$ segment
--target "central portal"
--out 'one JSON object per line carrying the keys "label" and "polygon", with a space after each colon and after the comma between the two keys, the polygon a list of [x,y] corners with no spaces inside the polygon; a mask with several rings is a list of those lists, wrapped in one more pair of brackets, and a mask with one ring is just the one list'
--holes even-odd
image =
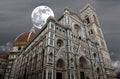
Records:
{"label": "central portal", "polygon": [[[63,73],[65,72],[62,70],[65,70],[65,64],[63,60],[61,59],[59,59],[56,64],[57,69],[56,72],[56,79],[65,79],[65,75]],[[63,78],[63,76],[64,76],[64,77]]]}
{"label": "central portal", "polygon": [[56,75],[56,79],[62,79],[62,73],[61,72],[57,72]]}

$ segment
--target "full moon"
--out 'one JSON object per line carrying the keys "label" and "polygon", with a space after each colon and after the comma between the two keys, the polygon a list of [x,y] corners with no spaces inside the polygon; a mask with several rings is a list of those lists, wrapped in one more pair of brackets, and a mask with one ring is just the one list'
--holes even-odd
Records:
{"label": "full moon", "polygon": [[54,13],[53,13],[52,9],[47,6],[46,6],[42,5],[44,6],[39,6],[34,9],[31,15],[31,19],[34,26],[35,27],[39,29],[43,28],[41,27],[44,26],[49,16],[50,16],[54,17]]}

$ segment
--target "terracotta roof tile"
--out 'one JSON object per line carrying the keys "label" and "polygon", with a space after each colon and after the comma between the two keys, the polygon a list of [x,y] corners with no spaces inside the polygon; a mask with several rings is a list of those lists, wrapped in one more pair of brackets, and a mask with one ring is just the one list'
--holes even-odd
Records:
{"label": "terracotta roof tile", "polygon": [[25,32],[27,33],[23,33],[18,36],[15,40],[14,46],[15,45],[22,45],[20,44],[25,45],[29,42],[33,40],[32,39],[37,35],[33,32]]}
{"label": "terracotta roof tile", "polygon": [[0,54],[0,59],[4,59],[7,60],[9,55],[5,53],[1,53],[3,54]]}

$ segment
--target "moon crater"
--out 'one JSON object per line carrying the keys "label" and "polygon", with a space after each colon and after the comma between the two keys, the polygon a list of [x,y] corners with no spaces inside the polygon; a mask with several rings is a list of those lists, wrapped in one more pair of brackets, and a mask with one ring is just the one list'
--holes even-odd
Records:
{"label": "moon crater", "polygon": [[54,13],[53,13],[52,9],[47,6],[40,6],[36,7],[33,11],[31,15],[32,22],[35,27],[39,29],[43,28],[42,27],[42,25],[43,27],[46,22],[49,16],[50,16],[54,17]]}

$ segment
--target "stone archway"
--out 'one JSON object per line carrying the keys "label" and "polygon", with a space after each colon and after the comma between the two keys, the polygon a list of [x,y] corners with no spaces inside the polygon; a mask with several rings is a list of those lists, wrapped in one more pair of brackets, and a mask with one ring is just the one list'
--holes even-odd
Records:
{"label": "stone archway", "polygon": [[80,68],[84,69],[88,67],[89,66],[87,61],[84,57],[80,57],[79,60]]}
{"label": "stone archway", "polygon": [[90,68],[89,70],[89,65],[87,61],[84,57],[80,57],[79,59],[79,63],[80,73],[80,79],[87,79],[85,78],[89,79],[89,73],[88,75]]}
{"label": "stone archway", "polygon": [[56,70],[57,68],[56,73],[56,79],[64,79],[65,77],[63,73],[64,73],[65,66],[65,62],[61,59],[59,59],[56,64]]}
{"label": "stone archway", "polygon": [[96,69],[97,75],[97,79],[100,79],[100,69],[98,68]]}

